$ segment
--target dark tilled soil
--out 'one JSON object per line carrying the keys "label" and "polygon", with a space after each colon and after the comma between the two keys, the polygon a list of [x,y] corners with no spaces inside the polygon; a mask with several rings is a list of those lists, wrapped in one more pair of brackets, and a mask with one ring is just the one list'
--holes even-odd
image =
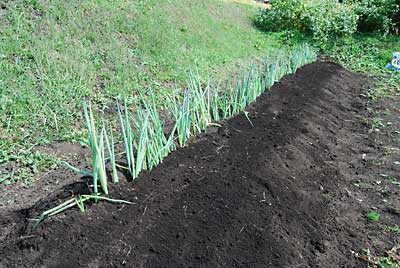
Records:
{"label": "dark tilled soil", "polygon": [[[134,201],[136,205],[115,205],[103,202],[90,206],[85,214],[73,209],[45,221],[33,232],[31,220],[47,207],[53,206],[72,192],[86,191],[84,180],[69,186],[47,198],[43,198],[30,208],[16,211],[2,211],[0,221],[0,267],[202,267],[206,268],[221,267],[360,267],[364,264],[352,254],[368,247],[372,252],[383,253],[400,242],[397,235],[384,231],[384,226],[400,223],[400,217],[395,208],[400,206],[397,184],[383,197],[373,183],[379,172],[375,171],[375,159],[381,155],[381,147],[371,138],[369,125],[365,123],[368,116],[367,101],[363,96],[368,79],[345,70],[337,64],[326,62],[316,62],[283,79],[248,109],[252,126],[244,115],[229,120],[220,128],[210,129],[208,133],[198,138],[187,147],[178,150],[165,159],[164,163],[150,172],[145,172],[134,182],[123,181],[111,190],[111,197]],[[365,215],[372,209],[381,211],[381,221],[376,223],[369,222]],[[361,188],[359,180],[372,187]],[[397,166],[392,166],[390,172],[395,175]],[[382,202],[382,197],[391,201]]]}

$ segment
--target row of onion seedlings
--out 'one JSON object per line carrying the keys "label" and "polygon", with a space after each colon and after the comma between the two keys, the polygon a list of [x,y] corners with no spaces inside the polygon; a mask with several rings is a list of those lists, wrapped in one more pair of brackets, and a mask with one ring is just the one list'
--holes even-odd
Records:
{"label": "row of onion seedlings", "polygon": [[[210,125],[243,112],[245,108],[267,89],[271,88],[273,84],[287,74],[294,73],[298,68],[315,60],[317,55],[309,45],[302,45],[292,50],[289,54],[271,57],[267,58],[263,66],[252,66],[245,72],[233,79],[228,79],[222,89],[209,83],[203,85],[198,75],[191,73],[188,80],[188,86],[181,96],[175,96],[169,99],[169,111],[175,121],[174,127],[167,133],[165,129],[164,121],[160,117],[153,94],[150,92],[150,98],[141,97],[141,103],[130,109],[125,100],[116,102],[120,132],[124,146],[124,153],[126,160],[126,167],[118,167],[127,169],[134,180],[142,170],[149,170],[161,163],[168,154],[179,146],[185,146],[190,138],[206,130]],[[65,163],[68,167],[81,174],[92,177],[93,185],[93,195],[88,195],[70,200],[42,214],[36,225],[46,216],[54,215],[75,204],[82,210],[83,202],[90,199],[130,203],[126,201],[100,197],[101,194],[108,195],[106,163],[110,163],[113,182],[118,182],[114,135],[111,125],[107,128],[103,120],[101,128],[97,129],[90,104],[84,103],[84,113],[89,135],[89,144],[91,149],[92,167],[92,172],[82,171]]]}

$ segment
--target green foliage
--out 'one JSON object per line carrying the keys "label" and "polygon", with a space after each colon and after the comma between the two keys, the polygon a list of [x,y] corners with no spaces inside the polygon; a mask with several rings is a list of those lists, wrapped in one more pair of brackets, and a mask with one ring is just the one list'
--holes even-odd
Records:
{"label": "green foliage", "polygon": [[132,113],[129,109],[126,101],[124,101],[124,106],[122,110],[117,100],[117,106],[121,132],[125,148],[125,152],[127,163],[127,169],[132,177],[132,179],[136,179],[142,170],[150,170],[161,162],[175,147],[173,137],[175,133],[175,128],[171,133],[169,137],[166,137],[164,127],[164,122],[161,121],[154,99],[153,93],[151,93],[152,102],[148,103],[142,99],[144,109],[139,106],[135,106],[135,113]]}
{"label": "green foliage", "polygon": [[398,27],[400,25],[396,25],[396,18],[400,10],[400,6],[398,0],[356,0],[355,13],[359,16],[358,25],[358,30],[362,32],[367,32],[378,31],[385,34],[396,31],[396,26]]}
{"label": "green foliage", "polygon": [[367,248],[368,249],[363,249],[361,254],[357,253],[355,253],[356,257],[360,258],[368,263],[368,268],[399,268],[400,266],[400,262],[398,259],[397,254],[392,248],[392,250],[387,252],[387,256],[376,256],[372,255],[370,250]]}
{"label": "green foliage", "polygon": [[373,87],[370,87],[368,91],[368,95],[373,103],[384,97],[393,96],[400,93],[400,85],[398,82],[398,72],[392,71],[384,68],[392,57],[393,50],[400,47],[400,38],[393,35],[382,36],[381,34],[371,33],[373,34],[357,34],[336,40],[327,46],[326,46],[324,51],[332,60],[341,64],[352,71],[368,73],[369,74],[381,78],[376,80]]}
{"label": "green foliage", "polygon": [[368,214],[367,216],[370,221],[374,222],[378,222],[380,219],[380,214],[377,212],[374,211],[369,213]]}
{"label": "green foliage", "polygon": [[92,165],[92,171],[88,172],[83,170],[80,170],[63,161],[62,163],[76,172],[85,176],[93,177],[93,190],[96,195],[101,193],[98,189],[98,185],[99,183],[103,194],[108,194],[107,178],[106,167],[105,148],[105,144],[104,139],[106,139],[107,149],[110,154],[111,161],[115,160],[115,156],[110,153],[114,151],[112,147],[111,149],[104,123],[102,129],[98,130],[96,124],[93,114],[92,110],[91,105],[84,102],[84,115],[86,122],[88,130],[88,138],[91,151]]}
{"label": "green foliage", "polygon": [[117,171],[115,155],[115,146],[112,126],[110,124],[110,133],[108,136],[106,128],[103,124],[103,129],[102,129],[105,139],[107,147],[107,149],[111,165],[112,171],[112,175],[114,183],[118,183],[119,180]]}
{"label": "green foliage", "polygon": [[98,188],[97,186],[99,181],[103,193],[108,194],[107,179],[105,158],[104,151],[104,124],[103,129],[99,131],[96,127],[95,122],[90,104],[87,106],[85,102],[84,107],[84,114],[86,122],[88,129],[89,137],[92,159],[92,173],[94,189],[94,193],[98,195]]}
{"label": "green foliage", "polygon": [[329,42],[330,38],[335,36],[348,35],[354,33],[357,28],[358,15],[355,14],[353,4],[345,3],[339,3],[335,0],[278,0],[272,2],[272,8],[264,10],[258,18],[257,23],[265,29],[270,31],[293,30],[304,32],[311,35],[315,41],[322,43]]}
{"label": "green foliage", "polygon": [[[54,156],[43,152],[39,150],[40,146],[46,145],[47,141],[39,141],[33,145],[27,142],[21,141],[19,144],[11,140],[3,139],[0,138],[0,184],[9,184],[20,181],[27,185],[32,182],[32,175],[36,175],[49,169],[57,167],[57,161]],[[8,164],[12,162],[12,165]]]}
{"label": "green foliage", "polygon": [[312,34],[314,39],[324,44],[330,42],[333,37],[349,35],[356,32],[358,16],[355,14],[353,5],[344,3],[339,3],[334,0],[333,1],[329,0],[328,1],[324,0],[325,1],[313,1],[314,3],[308,8],[309,12],[307,15],[309,21]]}
{"label": "green foliage", "polygon": [[359,31],[367,32],[378,31],[386,34],[390,32],[394,32],[396,27],[396,20],[400,10],[399,5],[395,0],[350,0],[340,3],[335,0],[277,0],[272,2],[272,8],[262,11],[256,21],[259,26],[268,31],[279,31],[286,30],[302,32],[308,34],[318,43],[323,47],[333,39],[342,36],[347,36]]}
{"label": "green foliage", "polygon": [[390,256],[386,257],[381,257],[377,258],[376,262],[376,266],[379,268],[398,268],[400,267],[400,263],[399,261],[395,259]]}
{"label": "green foliage", "polygon": [[306,13],[306,3],[302,0],[284,0],[282,1],[272,1],[272,8],[270,9],[262,10],[260,15],[257,19],[256,23],[267,30],[272,31],[278,31],[290,29],[291,30],[295,30],[306,31],[310,30],[306,17],[307,16],[302,15]]}
{"label": "green foliage", "polygon": [[388,232],[389,232],[399,235],[400,235],[400,226],[396,225],[394,226],[389,226],[384,229]]}

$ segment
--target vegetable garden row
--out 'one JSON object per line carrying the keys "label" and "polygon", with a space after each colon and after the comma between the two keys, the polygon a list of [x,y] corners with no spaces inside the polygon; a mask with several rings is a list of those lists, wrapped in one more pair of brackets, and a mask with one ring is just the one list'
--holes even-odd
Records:
{"label": "vegetable garden row", "polygon": [[[218,121],[227,119],[244,111],[246,116],[245,108],[267,89],[271,88],[273,84],[287,74],[293,73],[302,66],[316,60],[316,54],[313,48],[306,44],[292,48],[288,54],[268,57],[261,67],[252,66],[244,73],[239,74],[232,80],[228,79],[222,89],[209,83],[204,86],[198,76],[192,73],[189,78],[187,87],[181,96],[176,96],[170,102],[168,111],[173,117],[175,122],[172,130],[167,132],[165,125],[165,120],[161,118],[154,100],[154,96],[150,92],[150,102],[142,96],[141,103],[129,108],[126,100],[116,100],[120,131],[125,151],[117,153],[115,147],[116,142],[114,131],[111,124],[103,119],[99,126],[95,119],[90,103],[84,103],[84,112],[89,135],[89,141],[91,150],[92,172],[80,170],[65,163],[70,168],[82,175],[91,177],[93,185],[93,194],[75,197],[43,213],[33,226],[36,227],[45,217],[52,216],[74,206],[78,206],[83,212],[85,209],[84,202],[90,199],[96,201],[101,200],[120,203],[131,203],[127,201],[109,198],[107,170],[106,165],[109,161],[112,177],[112,182],[118,183],[118,168],[127,169],[132,179],[136,179],[142,170],[149,170],[161,163],[167,155],[178,147],[187,145],[189,138],[199,134]],[[127,165],[122,167],[116,163],[116,155],[121,153],[125,155]]]}

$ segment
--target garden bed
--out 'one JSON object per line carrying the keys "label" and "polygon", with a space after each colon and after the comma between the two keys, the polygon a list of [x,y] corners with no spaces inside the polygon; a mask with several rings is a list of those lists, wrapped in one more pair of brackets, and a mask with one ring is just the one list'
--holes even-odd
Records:
{"label": "garden bed", "polygon": [[[379,148],[370,140],[365,122],[367,99],[362,96],[368,81],[365,77],[351,73],[334,63],[319,61],[301,68],[296,74],[287,76],[248,108],[249,120],[243,115],[228,120],[219,128],[210,128],[207,134],[200,136],[187,147],[179,149],[168,156],[163,163],[149,172],[144,171],[133,183],[122,179],[118,185],[110,185],[111,197],[132,201],[134,205],[117,205],[104,202],[89,206],[85,214],[74,208],[44,221],[37,229],[32,231],[33,220],[45,209],[53,207],[60,198],[87,191],[85,178],[57,192],[49,198],[45,196],[30,208],[14,211],[9,208],[0,212],[0,267],[245,267],[360,267],[360,262],[351,251],[358,252],[368,244],[367,235],[388,244],[396,239],[390,232],[366,231],[371,224],[365,216],[376,195],[372,193],[363,193],[372,200],[361,202],[352,187],[355,178],[375,176],[375,172],[369,167],[368,160],[378,154]],[[399,214],[390,213],[375,225],[399,223]],[[52,173],[61,180],[71,174]],[[390,194],[398,195],[398,189]]]}

